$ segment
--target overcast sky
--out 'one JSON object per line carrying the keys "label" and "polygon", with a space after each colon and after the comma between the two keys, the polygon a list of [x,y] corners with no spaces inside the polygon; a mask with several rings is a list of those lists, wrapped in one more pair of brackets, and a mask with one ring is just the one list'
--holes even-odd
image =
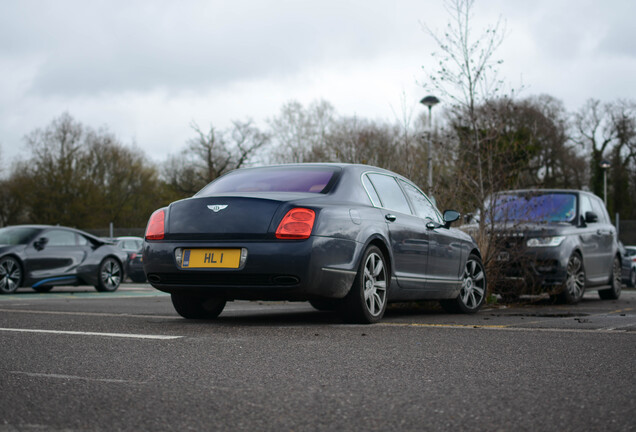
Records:
{"label": "overcast sky", "polygon": [[[211,124],[226,129],[232,120],[254,119],[263,128],[286,101],[297,100],[305,105],[319,99],[329,100],[340,114],[394,122],[405,106],[410,110],[421,109],[416,102],[427,93],[420,85],[427,79],[422,67],[431,68],[434,44],[421,25],[441,30],[449,19],[441,0],[329,0],[313,1],[287,0],[169,1],[61,0],[51,1],[1,0],[0,5],[0,160],[6,169],[16,157],[29,157],[22,138],[37,127],[44,127],[65,111],[90,128],[106,126],[125,143],[134,143],[156,162],[179,151],[193,134],[189,124],[194,121],[205,129]],[[499,75],[513,86],[525,85],[524,96],[547,93],[563,101],[568,109],[575,110],[591,97],[610,102],[619,98],[636,99],[636,0],[475,0],[473,26],[476,32],[503,17],[508,34],[495,56],[503,60]]]}

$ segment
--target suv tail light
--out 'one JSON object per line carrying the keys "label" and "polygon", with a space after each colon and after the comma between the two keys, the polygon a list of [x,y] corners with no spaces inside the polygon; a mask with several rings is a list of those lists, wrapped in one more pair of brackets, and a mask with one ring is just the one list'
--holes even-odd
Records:
{"label": "suv tail light", "polygon": [[276,231],[276,238],[281,239],[306,239],[310,237],[315,220],[315,213],[313,210],[304,208],[296,208],[289,210],[280,223]]}
{"label": "suv tail light", "polygon": [[156,211],[152,214],[150,218],[146,229],[145,238],[147,240],[159,240],[164,238],[165,230],[165,209],[161,209]]}

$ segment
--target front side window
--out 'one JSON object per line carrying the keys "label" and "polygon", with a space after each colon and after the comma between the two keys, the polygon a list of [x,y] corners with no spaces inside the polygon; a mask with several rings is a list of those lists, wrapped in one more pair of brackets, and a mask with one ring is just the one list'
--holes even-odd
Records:
{"label": "front side window", "polygon": [[400,179],[401,183],[414,208],[416,215],[424,219],[428,219],[440,223],[441,219],[437,210],[423,193],[413,185]]}
{"label": "front side window", "polygon": [[45,233],[44,237],[48,238],[47,246],[76,246],[76,240],[75,233],[73,232],[61,230],[52,230]]}
{"label": "front side window", "polygon": [[599,220],[599,222],[606,223],[610,223],[609,221],[609,217],[605,209],[605,207],[602,201],[598,198],[594,197],[593,199],[592,197],[592,205],[593,211],[598,214],[597,215]]}
{"label": "front side window", "polygon": [[585,222],[585,217],[587,212],[591,212],[595,210],[592,209],[592,205],[588,196],[581,194],[579,198],[580,200],[580,210],[581,220]]}
{"label": "front side window", "polygon": [[396,211],[407,214],[411,214],[410,208],[408,202],[396,180],[394,177],[388,175],[371,173],[373,174],[368,174],[368,177],[375,189],[382,203],[382,207],[387,209]]}
{"label": "front side window", "polygon": [[575,194],[567,193],[545,193],[523,192],[524,193],[512,194],[505,193],[496,196],[493,204],[493,208],[488,212],[496,222],[573,222],[576,216],[577,203]]}

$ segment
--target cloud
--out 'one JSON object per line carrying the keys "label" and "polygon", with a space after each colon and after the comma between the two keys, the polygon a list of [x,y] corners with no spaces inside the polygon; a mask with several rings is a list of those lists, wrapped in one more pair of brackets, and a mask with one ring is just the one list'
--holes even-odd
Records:
{"label": "cloud", "polygon": [[182,90],[224,85],[231,82],[265,76],[278,77],[292,75],[309,62],[319,64],[345,58],[363,58],[384,50],[391,39],[386,14],[372,13],[372,8],[362,1],[314,3],[289,1],[261,2],[239,0],[231,2],[94,2],[73,1],[16,3],[14,9],[4,6],[0,35],[10,42],[11,47],[2,50],[1,55],[16,58],[35,55],[42,63],[33,79],[31,93],[46,95],[78,95],[136,90],[147,91],[159,88]]}

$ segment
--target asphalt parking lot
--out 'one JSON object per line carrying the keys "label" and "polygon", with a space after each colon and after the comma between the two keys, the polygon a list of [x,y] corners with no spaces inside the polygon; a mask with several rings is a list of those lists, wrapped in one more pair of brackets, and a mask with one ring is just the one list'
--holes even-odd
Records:
{"label": "asphalt parking lot", "polygon": [[379,325],[343,325],[334,313],[318,312],[305,303],[269,302],[230,302],[217,321],[187,321],[176,315],[167,296],[143,284],[124,284],[116,293],[99,293],[88,287],[59,287],[44,295],[25,288],[12,295],[0,296],[0,431],[45,430],[566,430],[636,430],[636,290],[625,290],[618,301],[600,301],[596,293],[588,293],[580,304],[573,306],[553,305],[543,299],[527,304],[489,306],[475,315],[448,315],[431,302],[393,306]]}

